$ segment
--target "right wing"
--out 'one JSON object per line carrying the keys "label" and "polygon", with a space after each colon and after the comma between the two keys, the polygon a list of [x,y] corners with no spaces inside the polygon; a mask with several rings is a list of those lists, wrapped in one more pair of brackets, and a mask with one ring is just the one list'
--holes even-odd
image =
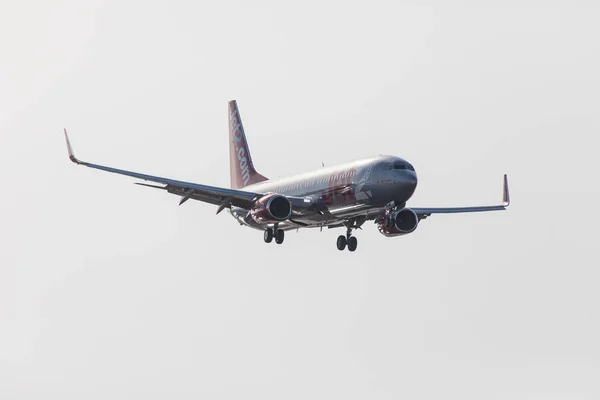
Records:
{"label": "right wing", "polygon": [[70,160],[75,163],[84,166],[109,172],[128,176],[164,185],[165,186],[152,185],[141,183],[137,183],[140,185],[161,189],[177,195],[181,196],[180,204],[182,204],[190,198],[220,206],[217,213],[232,205],[249,209],[256,200],[263,196],[262,194],[245,191],[217,187],[186,182],[128,171],[81,161],[75,157],[65,128],[65,136]]}
{"label": "right wing", "polygon": [[432,214],[445,213],[462,213],[479,212],[494,211],[505,210],[509,206],[510,202],[507,175],[504,175],[503,194],[503,200],[501,205],[483,206],[460,207],[440,208],[410,208],[422,219],[426,218]]}

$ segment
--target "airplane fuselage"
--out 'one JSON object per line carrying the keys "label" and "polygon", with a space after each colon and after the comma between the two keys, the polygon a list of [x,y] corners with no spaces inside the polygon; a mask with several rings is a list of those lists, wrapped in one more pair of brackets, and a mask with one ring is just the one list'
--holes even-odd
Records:
{"label": "airplane fuselage", "polygon": [[[412,165],[401,158],[392,156],[378,156],[344,164],[323,168],[313,171],[284,178],[269,180],[247,186],[243,190],[264,193],[275,193],[288,196],[317,198],[329,210],[326,214],[313,210],[294,215],[293,221],[310,226],[330,225],[337,220],[345,220],[348,216],[360,213],[368,217],[370,211],[376,213],[392,201],[397,205],[406,203],[414,193],[417,183],[417,175]],[[260,223],[249,217],[249,210],[239,207],[232,207],[230,213],[242,224],[261,230],[274,223]],[[280,229],[296,229],[299,225],[289,222],[279,224]]]}

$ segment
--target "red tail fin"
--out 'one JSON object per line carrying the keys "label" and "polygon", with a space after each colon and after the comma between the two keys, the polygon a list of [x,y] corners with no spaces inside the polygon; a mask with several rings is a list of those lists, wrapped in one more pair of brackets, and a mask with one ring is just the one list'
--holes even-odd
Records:
{"label": "red tail fin", "polygon": [[255,171],[249,149],[236,101],[233,100],[229,102],[229,135],[230,157],[230,169],[231,187],[234,189],[242,188],[248,185],[267,180],[268,179]]}

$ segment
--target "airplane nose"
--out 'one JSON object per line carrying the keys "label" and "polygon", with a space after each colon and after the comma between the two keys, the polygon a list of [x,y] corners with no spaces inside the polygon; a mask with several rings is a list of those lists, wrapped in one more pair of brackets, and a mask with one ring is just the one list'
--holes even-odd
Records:
{"label": "airplane nose", "polygon": [[413,194],[416,188],[417,184],[417,177],[415,172],[413,171],[406,171],[405,180],[405,184],[406,191],[409,195],[409,198]]}

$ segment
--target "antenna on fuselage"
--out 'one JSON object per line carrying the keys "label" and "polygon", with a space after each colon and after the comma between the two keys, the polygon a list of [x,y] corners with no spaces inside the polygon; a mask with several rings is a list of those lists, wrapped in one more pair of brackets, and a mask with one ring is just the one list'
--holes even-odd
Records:
{"label": "antenna on fuselage", "polygon": [[322,162],[322,167],[325,167],[323,160]]}

